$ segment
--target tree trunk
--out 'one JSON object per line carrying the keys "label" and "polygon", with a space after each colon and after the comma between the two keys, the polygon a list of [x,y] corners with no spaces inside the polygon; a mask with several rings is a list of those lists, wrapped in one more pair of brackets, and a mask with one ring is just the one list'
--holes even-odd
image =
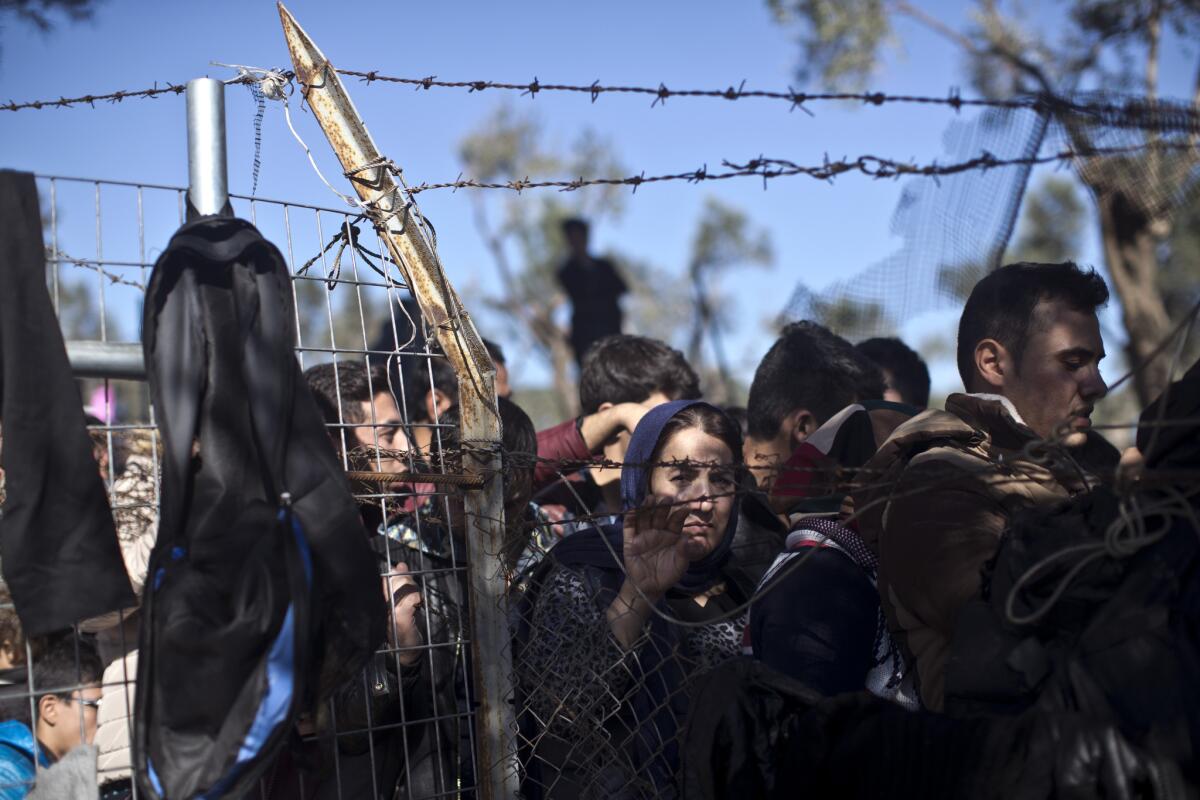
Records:
{"label": "tree trunk", "polygon": [[577,416],[580,411],[578,390],[576,384],[570,378],[570,373],[574,359],[573,352],[565,337],[560,334],[550,342],[550,357],[553,376],[553,383],[556,394],[561,418],[565,420]]}
{"label": "tree trunk", "polygon": [[552,382],[555,392],[556,402],[561,419],[568,419],[579,415],[578,389],[570,377],[571,367],[574,360],[573,352],[565,332],[552,319],[553,308],[536,308],[528,315],[530,332],[548,358],[552,372]]}
{"label": "tree trunk", "polygon": [[1155,399],[1167,383],[1172,349],[1168,347],[1156,355],[1154,351],[1161,346],[1170,332],[1170,320],[1157,280],[1159,267],[1156,250],[1159,238],[1156,234],[1154,221],[1149,219],[1119,192],[1104,192],[1096,195],[1104,253],[1111,281],[1121,305],[1123,322],[1128,338],[1126,350],[1136,392],[1141,405],[1145,406]]}

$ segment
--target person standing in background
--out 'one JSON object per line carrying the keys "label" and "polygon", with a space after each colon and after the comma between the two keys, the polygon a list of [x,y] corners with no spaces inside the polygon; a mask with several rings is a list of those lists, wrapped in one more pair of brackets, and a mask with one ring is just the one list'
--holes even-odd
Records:
{"label": "person standing in background", "polygon": [[584,355],[592,344],[603,337],[622,333],[622,312],[619,301],[628,291],[628,286],[608,259],[592,257],[588,252],[589,227],[586,221],[573,217],[563,222],[562,229],[570,251],[569,256],[557,273],[558,281],[572,303],[572,315],[570,339],[577,364],[581,364]]}

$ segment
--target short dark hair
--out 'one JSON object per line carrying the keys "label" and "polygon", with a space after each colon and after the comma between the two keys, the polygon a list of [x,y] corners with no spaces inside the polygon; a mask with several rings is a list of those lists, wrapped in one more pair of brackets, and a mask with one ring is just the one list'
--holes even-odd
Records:
{"label": "short dark hair", "polygon": [[1034,312],[1038,304],[1045,301],[1061,301],[1076,311],[1093,313],[1109,301],[1109,291],[1104,281],[1093,269],[1083,270],[1073,262],[1048,264],[1021,262],[1000,267],[983,278],[975,285],[964,307],[960,320],[957,345],[957,365],[966,391],[972,391],[976,374],[974,355],[977,344],[984,339],[993,339],[1002,344],[1012,357],[1019,372],[1021,360],[1030,338],[1035,332]]}
{"label": "short dark hair", "polygon": [[919,354],[906,345],[902,340],[892,337],[879,337],[866,340],[857,344],[856,349],[882,369],[890,373],[894,387],[905,403],[922,408],[928,405],[931,383],[928,367]]}
{"label": "short dark hair", "polygon": [[95,647],[88,641],[69,632],[53,635],[32,665],[35,700],[48,695],[69,698],[75,690],[100,683],[103,675],[103,664]]}
{"label": "short dark hair", "polygon": [[504,352],[499,344],[487,338],[482,338],[482,342],[490,357],[494,365],[506,365],[506,360]]}
{"label": "short dark hair", "polygon": [[[431,348],[431,355],[427,358],[422,358],[414,374],[406,372],[404,381],[408,415],[412,421],[433,423],[425,409],[425,397],[434,388],[446,395],[452,406],[457,406],[460,398],[458,377],[448,359],[442,355],[440,348]],[[506,360],[502,347],[493,341],[483,337],[482,341],[494,365],[506,365]]]}
{"label": "short dark hair", "polygon": [[429,357],[421,359],[414,374],[405,374],[405,391],[410,419],[419,422],[433,423],[433,421],[426,412],[425,399],[429,392],[435,389],[445,394],[453,407],[459,403],[459,391],[458,378],[452,365],[439,348],[433,348]]}
{"label": "short dark hair", "polygon": [[854,402],[881,398],[884,388],[882,376],[877,366],[859,352],[848,342],[817,323],[805,320],[788,324],[759,364],[752,382],[747,403],[748,435],[760,439],[772,439],[777,435],[785,417],[797,409],[806,408],[822,424],[839,411]]}
{"label": "short dark hair", "polygon": [[573,230],[585,233],[589,232],[589,226],[588,222],[581,218],[575,217],[565,219],[560,225],[564,234],[568,234]]}
{"label": "short dark hair", "polygon": [[681,352],[658,340],[627,334],[618,334],[600,338],[587,350],[582,360],[580,379],[580,405],[584,414],[596,413],[602,403],[643,402],[654,392],[661,392],[671,399],[696,399],[700,397],[699,379]]}
{"label": "short dark hair", "polygon": [[747,411],[744,406],[735,406],[732,405],[723,407],[723,411],[738,425],[743,437],[747,434],[748,420]]}
{"label": "short dark hair", "polygon": [[339,423],[338,409],[340,392],[342,418],[349,423],[361,423],[366,421],[366,416],[358,403],[373,403],[375,395],[389,392],[388,377],[385,369],[379,365],[368,370],[364,363],[356,361],[340,361],[315,365],[304,372],[305,379],[327,424]]}

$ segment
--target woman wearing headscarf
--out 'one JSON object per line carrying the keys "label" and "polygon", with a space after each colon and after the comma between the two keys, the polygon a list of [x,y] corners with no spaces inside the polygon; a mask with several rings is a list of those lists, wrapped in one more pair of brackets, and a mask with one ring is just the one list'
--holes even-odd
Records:
{"label": "woman wearing headscarf", "polygon": [[530,798],[670,797],[677,796],[678,740],[688,710],[691,679],[740,652],[752,582],[733,562],[732,543],[737,518],[736,475],[741,459],[741,434],[736,424],[717,408],[701,401],[673,401],[649,411],[633,432],[621,478],[624,523],[570,535],[550,551],[522,600],[514,648],[522,731],[523,794]]}

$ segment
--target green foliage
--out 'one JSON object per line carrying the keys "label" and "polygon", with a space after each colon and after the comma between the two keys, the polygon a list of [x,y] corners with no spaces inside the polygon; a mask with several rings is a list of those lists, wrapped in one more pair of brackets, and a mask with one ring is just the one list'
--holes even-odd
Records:
{"label": "green foliage", "polygon": [[[1200,299],[1200,185],[1192,191],[1174,223],[1170,234],[1160,249],[1160,270],[1158,274],[1159,289],[1163,294],[1168,313],[1172,319],[1182,319]],[[1200,354],[1200,329],[1194,329],[1182,359],[1183,366],[1192,363]]]}
{"label": "green foliage", "polygon": [[690,264],[692,272],[710,272],[739,264],[769,265],[774,257],[769,232],[765,229],[753,230],[749,219],[744,212],[709,196],[706,201],[692,244]]}
{"label": "green foliage", "polygon": [[44,33],[52,30],[54,26],[52,15],[62,12],[70,21],[85,21],[93,16],[97,0],[0,0],[0,15],[12,13],[19,19],[33,25]]}
{"label": "green foliage", "polygon": [[1086,208],[1079,196],[1075,181],[1053,174],[1043,179],[1026,197],[1017,230],[1017,237],[1005,262],[1020,261],[1055,263],[1074,259],[1081,250]]}
{"label": "green foliage", "polygon": [[720,275],[736,266],[769,265],[773,258],[773,250],[768,231],[754,228],[745,213],[710,196],[706,201],[692,243],[688,273],[691,282],[692,312],[692,330],[687,352],[689,360],[697,370],[704,370],[703,341],[706,333],[711,341],[722,399],[728,401],[735,393],[724,346],[722,332],[737,321],[730,318],[733,304],[719,291]]}
{"label": "green foliage", "polygon": [[[97,341],[101,339],[101,330],[99,309],[93,297],[93,283],[60,277],[57,296],[57,310],[64,338],[68,340],[86,340]],[[120,338],[116,333],[116,327],[110,313],[105,321],[110,340],[116,340]]]}
{"label": "green foliage", "polygon": [[852,340],[861,338],[863,331],[877,331],[885,328],[885,317],[883,309],[878,303],[852,300],[847,298],[840,298],[835,301],[825,301],[814,297],[811,301],[811,318],[832,331]]}
{"label": "green foliage", "polygon": [[878,65],[881,51],[892,39],[892,27],[884,0],[768,0],[768,6],[781,24],[798,27],[797,39],[802,49],[803,57],[797,69],[798,78],[805,82],[816,79],[828,87],[853,91],[862,88],[873,75]]}
{"label": "green foliage", "polygon": [[[547,281],[551,281],[565,247],[560,228],[562,220],[577,215],[594,221],[621,214],[624,197],[617,187],[596,187],[585,192],[487,197],[481,191],[472,195],[478,222],[495,256],[497,247],[503,250],[502,273],[508,272],[516,284],[507,288],[517,297],[530,298],[539,294],[543,302],[548,301]],[[479,180],[489,181],[569,175],[597,176],[624,173],[623,167],[613,153],[611,145],[589,129],[566,148],[547,143],[542,124],[535,116],[518,112],[510,105],[501,105],[458,145],[465,173]],[[523,265],[519,271],[509,268],[515,249],[516,261]]]}

